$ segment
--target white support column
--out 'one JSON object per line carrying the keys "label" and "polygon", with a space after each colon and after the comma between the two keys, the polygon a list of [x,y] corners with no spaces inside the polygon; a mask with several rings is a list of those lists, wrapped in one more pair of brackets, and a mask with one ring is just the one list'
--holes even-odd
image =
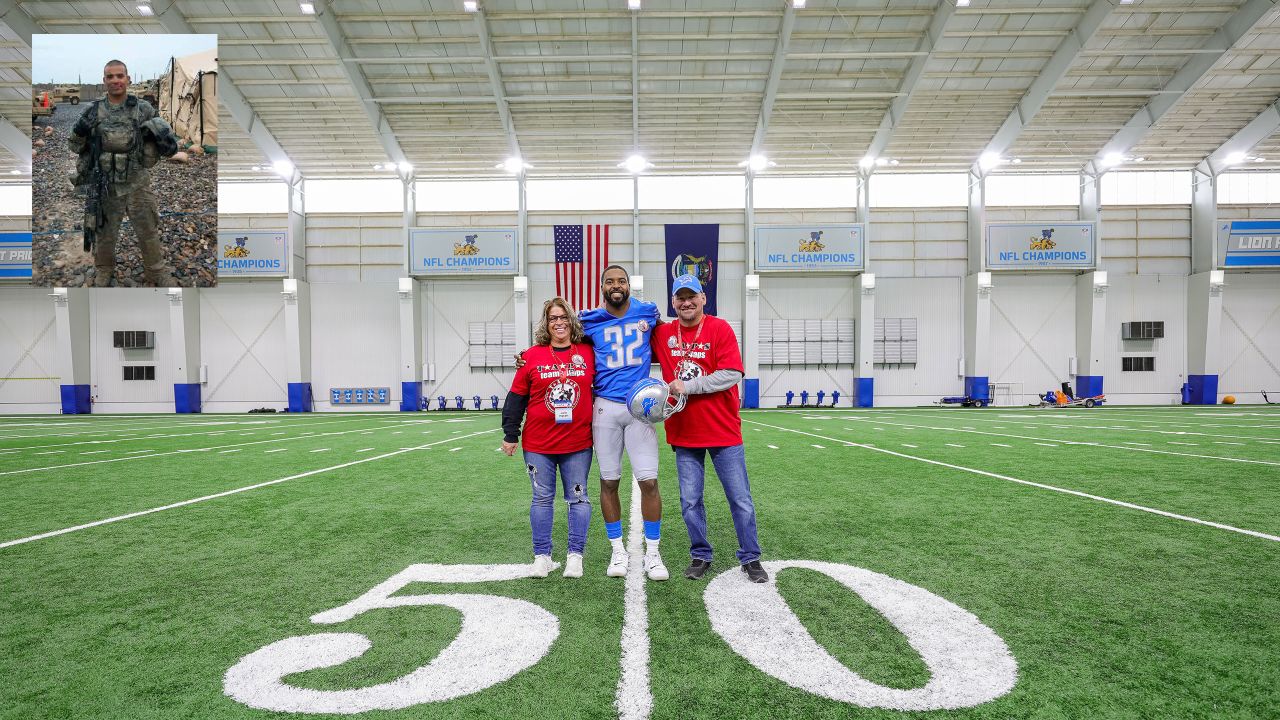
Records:
{"label": "white support column", "polygon": [[91,412],[90,334],[89,327],[91,290],[82,288],[55,288],[52,294],[55,304],[55,322],[57,337],[57,351],[55,355],[56,371],[60,379],[61,411],[65,414],[87,414]]}
{"label": "white support column", "polygon": [[1219,266],[1219,253],[1225,253],[1225,249],[1216,248],[1217,227],[1217,175],[1203,165],[1192,170],[1192,181],[1193,185],[1192,206],[1191,268],[1192,273],[1205,273]]}
{"label": "white support column", "polygon": [[409,254],[411,229],[416,225],[416,186],[415,179],[411,176],[402,178],[403,186],[404,209],[402,215],[402,242],[404,250],[403,255],[403,275],[408,277],[411,260]]}
{"label": "white support column", "polygon": [[856,203],[856,213],[855,222],[866,223],[867,237],[869,246],[870,228],[869,205],[869,197],[871,178],[871,171],[863,168],[859,173]]}
{"label": "white support column", "polygon": [[1104,394],[1103,385],[1105,348],[1104,339],[1106,316],[1106,294],[1108,287],[1107,272],[1101,270],[1076,276],[1076,351],[1075,388],[1077,397],[1092,397]]}
{"label": "white support column", "polygon": [[531,346],[531,321],[528,286],[528,276],[521,275],[513,278],[513,320],[515,327],[515,337],[516,347],[518,351]]}
{"label": "white support column", "polygon": [[981,401],[990,402],[991,343],[990,324],[992,281],[992,274],[986,271],[969,274],[964,280],[964,335],[965,345],[964,370],[964,392],[967,397]]}
{"label": "white support column", "polygon": [[742,404],[744,408],[760,408],[759,384],[760,352],[760,276],[756,274],[748,274],[745,278],[745,301],[744,306],[742,347],[744,366],[744,376],[742,386]]}
{"label": "white support column", "polygon": [[1190,391],[1189,404],[1212,405],[1217,403],[1217,390],[1220,365],[1222,298],[1225,277],[1222,270],[1211,270],[1188,276],[1187,301],[1187,382]]}
{"label": "white support column", "polygon": [[311,329],[309,284],[304,280],[286,278],[283,282],[283,297],[285,305],[285,339],[286,375],[288,386],[289,412],[311,412],[313,408],[313,396],[311,382]]}
{"label": "white support column", "polygon": [[413,412],[420,409],[422,397],[422,380],[421,301],[420,284],[414,277],[399,277],[398,296],[398,303],[400,326],[400,351],[401,411]]}
{"label": "white support column", "polygon": [[181,414],[202,412],[201,386],[199,380],[200,352],[200,325],[199,290],[195,288],[169,288],[166,293],[169,299],[170,341],[174,349],[173,363],[175,412]]}
{"label": "white support column", "polygon": [[305,199],[302,175],[295,172],[292,178],[288,178],[288,215],[286,228],[288,245],[291,250],[287,265],[289,277],[306,281]]}
{"label": "white support column", "polygon": [[870,273],[864,273],[854,278],[858,301],[858,308],[855,320],[856,356],[856,367],[853,388],[852,404],[857,407],[872,407],[874,403],[874,365],[875,275]]}
{"label": "white support column", "polygon": [[1095,232],[1099,235],[1095,238],[1100,254],[1102,241],[1101,234],[1101,220],[1100,216],[1101,204],[1100,190],[1101,186],[1101,175],[1093,175],[1082,172],[1080,176],[1080,196],[1079,217],[1080,221],[1090,221],[1098,224]]}
{"label": "white support column", "polygon": [[755,174],[749,167],[746,172],[745,185],[745,208],[744,212],[745,230],[746,259],[747,274],[755,273],[755,247],[754,182]]}
{"label": "white support column", "polygon": [[984,270],[982,253],[984,240],[983,236],[985,223],[985,176],[971,170],[969,174],[969,189],[967,245],[968,273],[972,274]]}

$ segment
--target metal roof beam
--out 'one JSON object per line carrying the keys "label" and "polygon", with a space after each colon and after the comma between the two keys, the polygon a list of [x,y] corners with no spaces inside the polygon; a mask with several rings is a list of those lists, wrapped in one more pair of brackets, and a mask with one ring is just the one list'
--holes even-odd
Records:
{"label": "metal roof beam", "polygon": [[[1094,37],[1115,8],[1110,0],[1094,0],[1070,34],[1061,42],[1040,73],[997,131],[979,156],[1002,156],[1014,143],[1044,105],[1059,81],[1064,77],[1087,43]],[[975,161],[971,171],[981,176],[988,171],[981,167],[980,161]]]}
{"label": "metal roof beam", "polygon": [[[39,25],[21,8],[15,0],[0,0],[0,20],[5,24],[30,48],[33,34],[44,32]],[[32,161],[32,139],[7,118],[0,118],[0,144],[16,158],[21,165],[29,167]]]}
{"label": "metal roof beam", "polygon": [[784,7],[780,30],[778,35],[757,123],[750,150],[749,157],[755,156],[760,153],[768,127],[777,94],[795,20],[795,9],[791,3],[787,2]]}
{"label": "metal roof beam", "polygon": [[[951,0],[940,0],[918,49],[927,53],[913,58],[898,88],[900,95],[893,100],[883,117],[878,129],[865,154],[865,158],[878,158],[889,144],[894,131],[904,114],[913,92],[924,74],[925,68],[944,33],[946,24],[956,10]],[[863,168],[869,171],[875,169],[873,164],[870,168]]]}
{"label": "metal roof beam", "polygon": [[[231,79],[223,75],[218,80],[218,94],[219,100],[250,138],[269,163],[285,162],[294,168],[293,177],[285,179],[292,183],[302,175],[282,146],[269,129],[265,127],[244,96]],[[172,3],[162,10],[158,10],[155,18],[169,32],[177,34],[197,34],[178,8],[176,3]]]}
{"label": "metal roof beam", "polygon": [[1216,32],[1204,47],[1215,49],[1213,53],[1192,56],[1171,78],[1161,93],[1156,95],[1129,120],[1085,165],[1084,172],[1093,176],[1105,172],[1110,166],[1103,161],[1110,155],[1125,155],[1143,139],[1154,125],[1214,66],[1219,58],[1226,53],[1274,7],[1278,0],[1247,0]]}
{"label": "metal roof beam", "polygon": [[507,136],[508,143],[512,157],[524,159],[511,115],[488,27],[484,8],[479,8],[473,13],[477,32],[479,36],[485,65],[502,125]]}
{"label": "metal roof beam", "polygon": [[[377,135],[381,144],[389,159],[397,165],[397,172],[404,177],[409,177],[412,172],[408,159],[400,145],[394,131],[384,116],[382,110],[374,100],[373,91],[363,72],[358,66],[351,63],[341,62],[339,66],[350,83]],[[332,49],[338,58],[351,57],[353,54],[345,36],[327,2],[318,2],[315,17],[319,22]],[[408,170],[401,169],[409,166]]]}
{"label": "metal roof beam", "polygon": [[1268,138],[1280,128],[1280,100],[1269,106],[1228,140],[1207,156],[1196,166],[1199,171],[1210,176],[1215,176],[1235,165],[1227,162],[1227,158],[1236,153],[1248,153],[1261,142]]}

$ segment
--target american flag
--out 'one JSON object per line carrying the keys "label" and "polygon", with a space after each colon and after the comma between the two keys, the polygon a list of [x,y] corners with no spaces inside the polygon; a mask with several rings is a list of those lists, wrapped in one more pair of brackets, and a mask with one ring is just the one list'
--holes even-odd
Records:
{"label": "american flag", "polygon": [[608,225],[555,225],[554,229],[556,293],[567,300],[577,311],[598,307],[601,303],[599,284],[600,275],[608,264]]}

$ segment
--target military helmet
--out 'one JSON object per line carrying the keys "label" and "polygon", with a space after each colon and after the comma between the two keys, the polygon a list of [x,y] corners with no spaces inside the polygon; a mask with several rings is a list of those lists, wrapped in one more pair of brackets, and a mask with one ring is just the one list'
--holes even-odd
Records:
{"label": "military helmet", "polygon": [[655,424],[668,418],[683,409],[686,403],[686,396],[682,394],[673,394],[667,384],[655,378],[649,377],[636,382],[629,391],[626,402],[628,409],[632,416],[644,422]]}

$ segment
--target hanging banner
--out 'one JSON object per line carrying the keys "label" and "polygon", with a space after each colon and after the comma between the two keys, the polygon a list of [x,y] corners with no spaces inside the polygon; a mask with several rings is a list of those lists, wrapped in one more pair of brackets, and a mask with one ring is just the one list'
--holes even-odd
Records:
{"label": "hanging banner", "polygon": [[513,228],[411,228],[409,240],[410,274],[419,276],[456,275],[517,275],[517,230]]}
{"label": "hanging banner", "polygon": [[1217,235],[1219,247],[1224,249],[1222,267],[1280,268],[1280,220],[1237,220],[1220,222]]}
{"label": "hanging banner", "polygon": [[32,276],[32,244],[33,234],[29,232],[9,232],[0,234],[0,279],[21,279],[30,280]]}
{"label": "hanging banner", "polygon": [[718,269],[719,224],[665,224],[664,231],[666,250],[666,263],[669,270],[667,276],[667,312],[669,317],[677,317],[671,303],[671,290],[674,279],[685,274],[695,275],[703,287],[706,298],[705,314],[716,315],[716,281]]}
{"label": "hanging banner", "polygon": [[761,272],[787,272],[808,271],[831,272],[860,272],[865,268],[864,243],[864,224],[842,224],[838,225],[774,225],[757,226],[755,231],[756,251],[756,271]]}
{"label": "hanging banner", "polygon": [[1045,223],[994,223],[986,225],[986,270],[1017,270],[1094,269],[1097,264],[1096,224],[1092,222],[1049,222]]}
{"label": "hanging banner", "polygon": [[287,275],[288,244],[286,231],[218,231],[218,277],[283,277]]}

